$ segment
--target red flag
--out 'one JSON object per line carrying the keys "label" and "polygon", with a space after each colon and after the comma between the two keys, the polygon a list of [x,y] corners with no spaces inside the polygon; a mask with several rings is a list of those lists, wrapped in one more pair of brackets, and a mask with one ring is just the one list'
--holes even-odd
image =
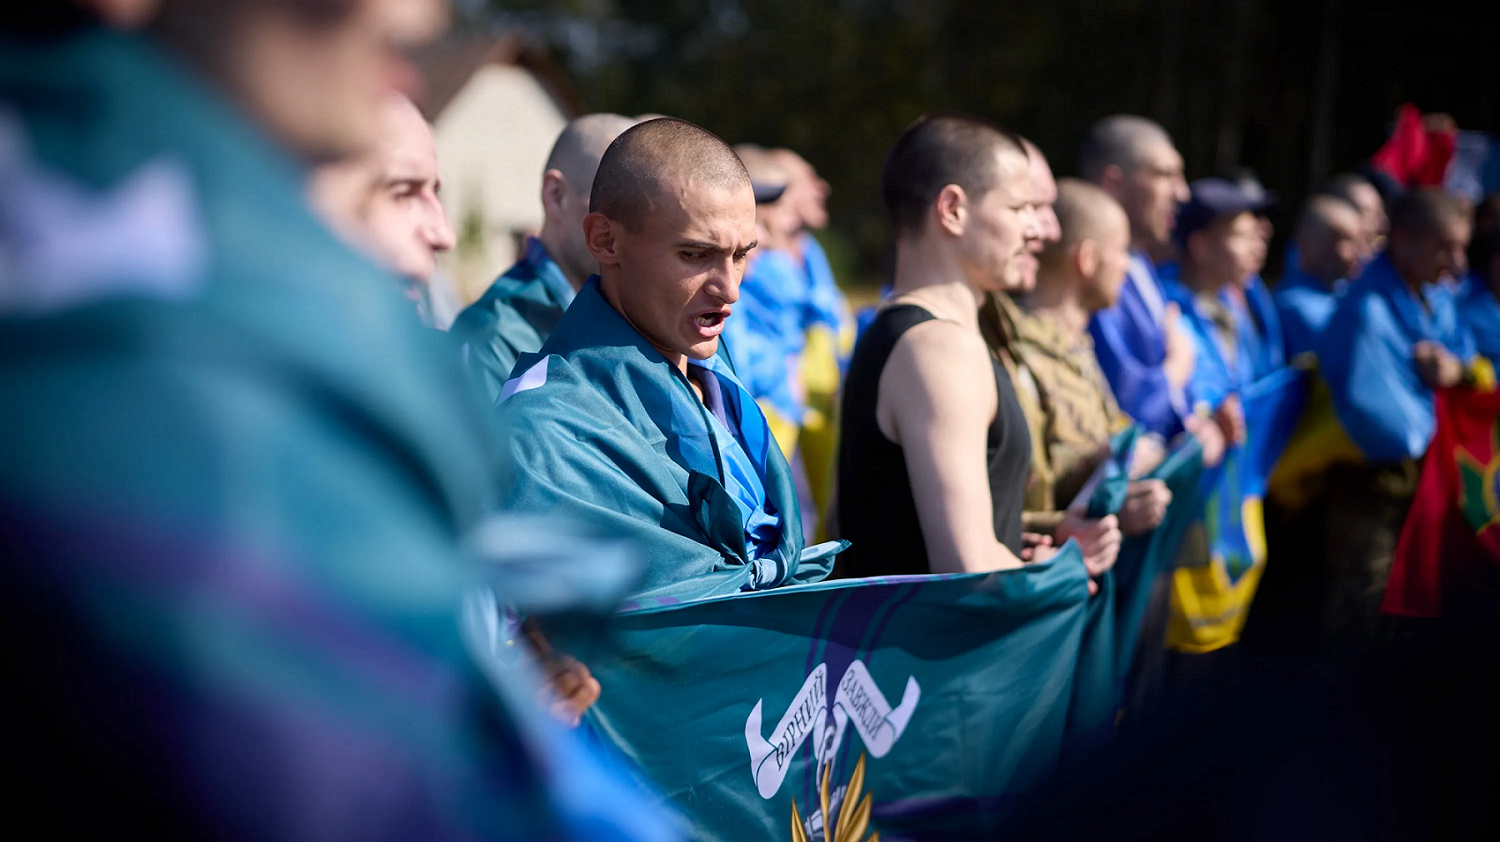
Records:
{"label": "red flag", "polygon": [[1451,124],[1451,119],[1441,119],[1443,115],[1429,115],[1427,121],[1416,107],[1408,103],[1401,107],[1392,135],[1387,141],[1369,160],[1373,167],[1388,174],[1403,188],[1439,185],[1443,183],[1456,146],[1456,127]]}
{"label": "red flag", "polygon": [[1436,431],[1424,461],[1416,494],[1399,539],[1381,608],[1386,613],[1420,617],[1440,616],[1444,587],[1464,578],[1465,571],[1477,564],[1500,564],[1500,441],[1500,393],[1455,389],[1435,392]]}

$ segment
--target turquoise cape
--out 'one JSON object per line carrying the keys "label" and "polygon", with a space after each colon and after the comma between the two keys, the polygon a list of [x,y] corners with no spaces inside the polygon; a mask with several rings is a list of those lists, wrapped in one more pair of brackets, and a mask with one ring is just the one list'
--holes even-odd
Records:
{"label": "turquoise cape", "polygon": [[497,279],[483,295],[459,314],[450,328],[450,334],[459,345],[461,358],[481,395],[493,403],[508,378],[520,354],[538,351],[554,329],[574,297],[574,292],[565,275],[538,239],[528,238],[521,259]]}
{"label": "turquoise cape", "polygon": [[636,543],[648,566],[641,593],[654,597],[686,599],[820,580],[831,570],[831,547],[810,548],[805,559],[799,509],[789,469],[777,446],[764,448],[764,494],[767,507],[780,517],[780,543],[769,553],[756,553],[747,544],[743,514],[727,486],[707,410],[694,396],[684,377],[606,302],[592,279],[581,291],[540,353],[522,355],[497,407],[504,434],[500,503],[513,510],[562,514]]}
{"label": "turquoise cape", "polygon": [[535,707],[536,686],[497,664],[478,669],[458,615],[463,593],[486,576],[464,538],[483,512],[495,466],[492,441],[442,335],[422,327],[394,279],[345,248],[307,210],[304,169],[231,106],[147,38],[86,30],[48,41],[0,44],[0,254],[0,523],[5,639],[25,644],[8,647],[9,709],[18,725],[7,752],[28,773],[9,792],[48,824],[44,835],[84,837],[76,825],[107,821],[118,834],[200,838],[526,839],[670,838],[662,825]]}
{"label": "turquoise cape", "polygon": [[1371,462],[1390,462],[1422,456],[1434,432],[1432,392],[1419,378],[1411,350],[1421,340],[1437,341],[1467,364],[1475,355],[1474,337],[1460,319],[1454,294],[1439,283],[1427,286],[1420,302],[1397,274],[1386,255],[1369,265],[1345,295],[1318,344],[1317,354],[1321,371],[1332,395],[1335,411],[1345,431]]}

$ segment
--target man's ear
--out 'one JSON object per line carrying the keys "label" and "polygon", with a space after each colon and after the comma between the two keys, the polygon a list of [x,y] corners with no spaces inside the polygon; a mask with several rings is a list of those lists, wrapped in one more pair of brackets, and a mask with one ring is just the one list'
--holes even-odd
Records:
{"label": "man's ear", "polygon": [[1085,238],[1077,243],[1074,247],[1072,258],[1076,269],[1083,278],[1092,280],[1099,270],[1100,258],[1098,243],[1092,239]]}
{"label": "man's ear", "polygon": [[587,215],[583,221],[584,241],[589,251],[601,267],[606,266],[619,265],[619,243],[616,230],[619,225],[601,213],[595,212]]}
{"label": "man's ear", "polygon": [[1122,167],[1117,164],[1107,164],[1100,173],[1099,185],[1101,189],[1118,199],[1123,188],[1125,177]]}
{"label": "man's ear", "polygon": [[544,172],[541,191],[541,200],[544,208],[544,212],[548,215],[561,215],[563,206],[570,188],[564,176],[559,170],[550,169]]}
{"label": "man's ear", "polygon": [[952,236],[962,236],[966,227],[968,210],[966,193],[961,186],[954,184],[944,186],[934,201],[931,212],[935,223]]}

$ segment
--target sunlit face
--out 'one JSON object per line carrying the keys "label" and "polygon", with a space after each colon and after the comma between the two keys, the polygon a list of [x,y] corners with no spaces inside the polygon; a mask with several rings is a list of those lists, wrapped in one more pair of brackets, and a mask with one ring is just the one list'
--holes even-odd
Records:
{"label": "sunlit face", "polygon": [[1026,157],[1014,151],[999,151],[995,184],[979,198],[969,197],[967,222],[964,230],[960,251],[971,284],[980,291],[1026,292],[1035,285],[1041,235]]}
{"label": "sunlit face", "polygon": [[430,281],[436,271],[436,255],[455,246],[455,237],[439,198],[440,181],[434,137],[430,128],[416,108],[403,99],[388,105],[382,123],[386,131],[376,153],[378,178],[366,215],[372,245],[385,263],[400,274],[424,282]]}
{"label": "sunlit face", "polygon": [[1365,250],[1367,246],[1366,233],[1361,216],[1351,209],[1330,210],[1326,223],[1326,228],[1314,241],[1303,246],[1304,262],[1312,275],[1327,283],[1354,276],[1366,257]]}
{"label": "sunlit face", "polygon": [[[637,231],[608,219],[607,235],[613,239],[613,251],[600,247],[596,235],[588,238],[603,273],[605,298],[669,361],[684,371],[687,358],[703,360],[716,354],[720,335],[736,301],[750,251],[756,247],[756,213],[753,193],[748,182],[731,188],[704,184],[690,175],[666,184]],[[601,214],[590,214],[591,220],[604,220]]]}
{"label": "sunlit face", "polygon": [[1374,187],[1368,184],[1357,184],[1350,190],[1350,197],[1359,210],[1363,236],[1362,261],[1367,262],[1383,249],[1388,227],[1388,221],[1380,195]]}
{"label": "sunlit face", "polygon": [[1136,165],[1126,173],[1118,200],[1126,211],[1132,226],[1132,237],[1148,248],[1164,246],[1170,241],[1178,205],[1188,200],[1189,192],[1184,176],[1184,164],[1181,156],[1171,144],[1165,141],[1155,141],[1145,146]]}
{"label": "sunlit face", "polygon": [[1040,232],[1040,241],[1044,246],[1049,243],[1057,242],[1061,237],[1061,227],[1054,208],[1058,194],[1056,182],[1045,156],[1038,149],[1032,148],[1029,151],[1029,172],[1033,194],[1033,203],[1037,213]]}
{"label": "sunlit face", "polygon": [[353,161],[323,168],[313,181],[313,200],[331,224],[355,245],[367,251],[390,270],[423,283],[429,283],[436,271],[436,255],[453,247],[456,240],[438,196],[440,186],[435,145],[431,129],[414,106],[403,97],[391,97],[383,108],[380,141],[373,151]]}
{"label": "sunlit face", "polygon": [[1091,312],[1111,307],[1117,302],[1128,272],[1130,257],[1130,233],[1128,221],[1124,214],[1116,211],[1108,224],[1102,227],[1099,236],[1093,240],[1097,255],[1097,263],[1094,274],[1083,284],[1081,292],[1085,309]]}
{"label": "sunlit face", "polygon": [[411,94],[417,86],[418,74],[399,50],[431,39],[446,25],[446,3],[441,0],[348,0],[322,13],[302,6],[312,4],[256,3],[235,4],[232,20],[211,26],[195,22],[191,5],[170,18],[176,23],[168,32],[213,69],[272,134],[304,158],[316,162],[341,159],[371,148],[381,136],[381,109],[392,92]]}
{"label": "sunlit face", "polygon": [[1191,235],[1189,239],[1189,248],[1195,267],[1203,278],[1222,286],[1241,284],[1247,278],[1263,268],[1266,256],[1266,245],[1258,218],[1252,212],[1243,212],[1232,217],[1218,220],[1206,228]]}
{"label": "sunlit face", "polygon": [[1467,257],[1465,253],[1470,239],[1471,227],[1467,221],[1453,220],[1435,232],[1419,233],[1398,230],[1392,232],[1388,252],[1392,262],[1404,279],[1413,284],[1432,284],[1446,276],[1460,276],[1466,265]]}

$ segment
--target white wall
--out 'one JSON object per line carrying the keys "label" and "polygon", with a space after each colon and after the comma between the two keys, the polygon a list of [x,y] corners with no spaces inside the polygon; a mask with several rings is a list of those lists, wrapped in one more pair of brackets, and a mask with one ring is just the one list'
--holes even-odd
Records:
{"label": "white wall", "polygon": [[439,165],[443,181],[442,198],[456,232],[463,238],[466,217],[476,210],[483,214],[484,234],[480,248],[465,248],[464,243],[444,261],[465,303],[479,296],[496,276],[514,262],[517,233],[538,230],[541,224],[540,182],[547,155],[567,119],[531,72],[519,67],[492,64],[481,67],[438,116],[435,127]]}

